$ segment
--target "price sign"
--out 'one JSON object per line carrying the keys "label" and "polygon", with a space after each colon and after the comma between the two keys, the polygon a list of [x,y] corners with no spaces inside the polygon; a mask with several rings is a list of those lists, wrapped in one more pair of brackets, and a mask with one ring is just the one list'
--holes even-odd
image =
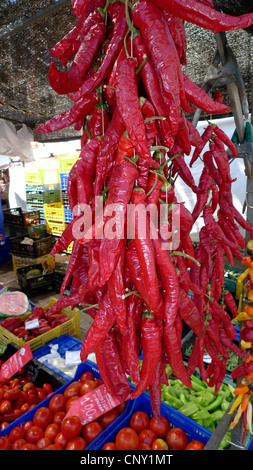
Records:
{"label": "price sign", "polygon": [[23,346],[15,353],[8,359],[2,364],[0,371],[0,379],[9,379],[18,372],[19,368],[20,369],[26,364],[33,358],[32,352],[29,344],[28,343]]}
{"label": "price sign", "polygon": [[108,392],[104,383],[90,392],[75,400],[66,415],[66,417],[72,416],[74,415],[79,417],[81,421],[82,425],[84,425],[96,419],[100,416],[119,405],[120,403],[119,399],[114,399]]}

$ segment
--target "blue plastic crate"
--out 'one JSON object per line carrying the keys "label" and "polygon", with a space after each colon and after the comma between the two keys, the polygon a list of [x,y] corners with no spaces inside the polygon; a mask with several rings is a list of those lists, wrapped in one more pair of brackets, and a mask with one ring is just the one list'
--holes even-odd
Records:
{"label": "blue plastic crate", "polygon": [[[16,426],[24,425],[25,422],[32,420],[34,415],[38,408],[43,406],[47,407],[50,401],[53,396],[60,393],[64,393],[65,390],[73,381],[78,380],[85,371],[91,371],[97,379],[101,377],[95,364],[88,360],[86,360],[85,364],[78,368],[78,375],[72,380],[63,385],[44,400],[33,408],[27,412],[8,426],[8,432],[7,428],[0,431],[0,437],[4,435],[9,435],[10,431]],[[104,439],[107,433],[112,430],[114,426],[119,426],[122,419],[124,419],[130,413],[131,405],[131,400],[128,400],[125,410],[116,420],[97,437],[85,450],[95,449]]]}
{"label": "blue plastic crate", "polygon": [[61,188],[63,191],[67,190],[67,186],[69,173],[60,173],[60,182]]}
{"label": "blue plastic crate", "polygon": [[70,208],[66,206],[63,206],[64,210],[64,215],[66,224],[70,223],[73,218],[72,212]]}
{"label": "blue plastic crate", "polygon": [[[161,405],[161,414],[167,418],[171,427],[181,427],[186,433],[189,441],[194,440],[198,440],[206,444],[212,435],[211,431],[210,431],[205,428],[168,405],[163,403]],[[113,429],[109,429],[104,432],[104,440],[99,443],[100,444],[93,448],[100,451],[105,443],[114,441],[118,432],[121,428],[129,426],[132,415],[137,411],[144,411],[152,418],[152,411],[149,393],[145,392],[141,395],[132,401],[132,406],[130,412],[122,418],[118,425],[114,425]]]}

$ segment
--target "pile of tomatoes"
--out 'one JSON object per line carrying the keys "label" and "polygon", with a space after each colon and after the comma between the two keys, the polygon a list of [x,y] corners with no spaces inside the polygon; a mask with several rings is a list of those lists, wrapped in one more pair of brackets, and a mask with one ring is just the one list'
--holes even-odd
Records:
{"label": "pile of tomatoes", "polygon": [[0,430],[2,430],[12,422],[21,416],[26,412],[41,402],[53,392],[53,386],[49,383],[45,383],[40,387],[35,385],[33,381],[33,374],[22,369],[21,368],[13,379],[2,379],[0,382]]}
{"label": "pile of tomatoes", "polygon": [[204,448],[204,444],[198,440],[193,440],[189,441],[188,437],[185,431],[179,427],[171,428],[168,419],[162,415],[158,418],[149,416],[145,411],[135,411],[131,417],[130,422],[128,427],[124,427],[119,430],[116,435],[115,441],[104,444],[101,450],[169,450],[201,450]]}
{"label": "pile of tomatoes", "polygon": [[83,426],[78,416],[66,416],[74,400],[87,393],[102,384],[101,380],[94,377],[93,373],[89,371],[85,371],[81,376],[79,380],[75,380],[66,387],[63,393],[57,393],[53,394],[49,402],[48,406],[42,406],[35,411],[32,420],[27,421],[22,425],[14,427],[8,435],[0,437],[0,450],[83,450],[95,439],[100,435],[102,431],[112,423],[125,409],[126,405],[123,404],[109,411],[95,420]]}

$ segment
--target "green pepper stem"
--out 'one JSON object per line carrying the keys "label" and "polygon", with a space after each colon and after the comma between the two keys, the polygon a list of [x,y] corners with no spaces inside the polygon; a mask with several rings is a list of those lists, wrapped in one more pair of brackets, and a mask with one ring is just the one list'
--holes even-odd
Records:
{"label": "green pepper stem", "polygon": [[189,255],[185,253],[183,253],[179,251],[172,251],[170,254],[170,256],[177,255],[185,257],[189,259],[190,259],[198,265],[196,266],[200,266],[200,264],[196,259]]}
{"label": "green pepper stem", "polygon": [[125,11],[127,24],[129,29],[136,34],[138,34],[140,33],[139,30],[138,30],[133,26],[129,13],[129,0],[125,0]]}

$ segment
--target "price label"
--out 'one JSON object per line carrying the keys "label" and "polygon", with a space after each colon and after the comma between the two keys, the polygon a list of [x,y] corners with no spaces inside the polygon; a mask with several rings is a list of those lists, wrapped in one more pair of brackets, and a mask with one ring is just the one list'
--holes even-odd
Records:
{"label": "price label", "polygon": [[36,317],[35,319],[28,321],[25,322],[25,328],[28,330],[34,329],[39,327],[40,326],[39,321],[38,317],[37,319]]}
{"label": "price label", "polygon": [[84,425],[96,419],[100,416],[119,405],[120,403],[119,399],[114,399],[108,392],[104,383],[90,392],[75,400],[66,415],[66,417],[72,416],[74,415],[79,417],[81,421],[82,425]]}
{"label": "price label", "polygon": [[0,379],[9,379],[18,372],[19,368],[20,369],[26,364],[33,358],[33,355],[29,344],[28,343],[23,346],[7,360],[3,363],[1,368],[0,371]]}

